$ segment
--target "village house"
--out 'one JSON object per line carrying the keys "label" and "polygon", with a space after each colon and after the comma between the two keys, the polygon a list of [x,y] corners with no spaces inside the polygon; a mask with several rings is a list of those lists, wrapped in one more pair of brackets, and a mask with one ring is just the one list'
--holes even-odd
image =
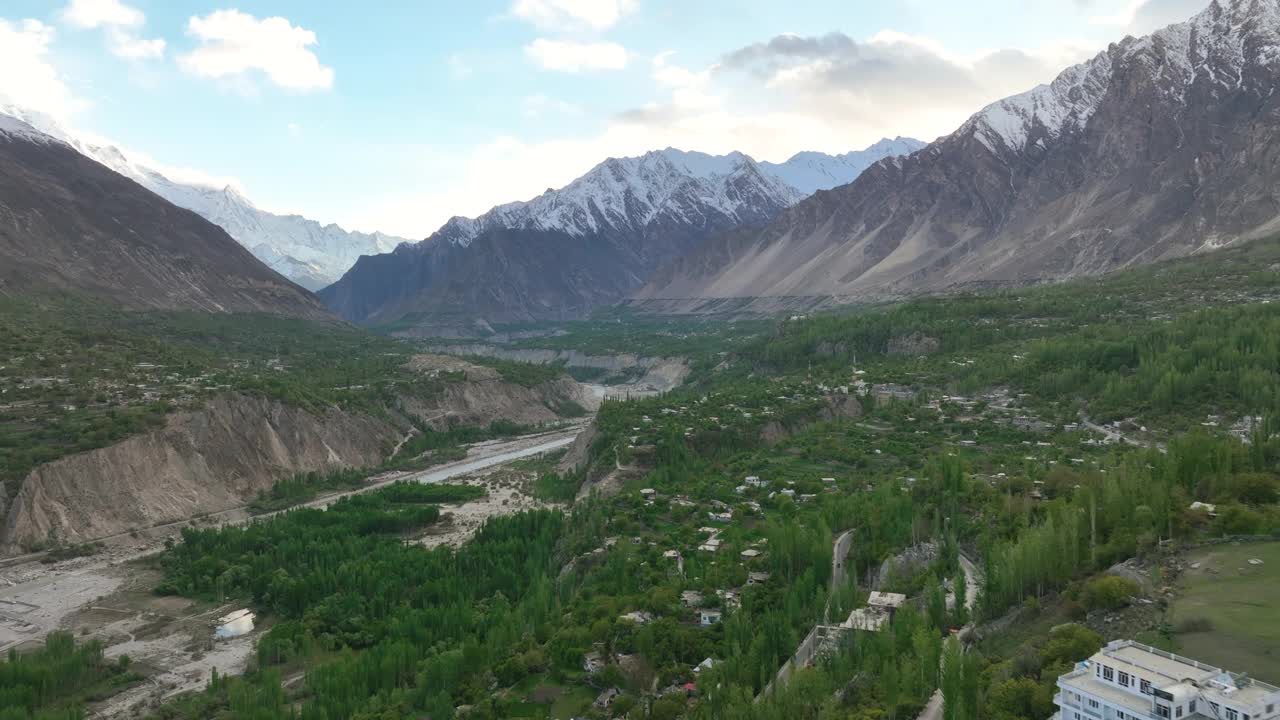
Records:
{"label": "village house", "polygon": [[654,618],[653,614],[646,611],[634,611],[621,615],[619,619],[641,625],[651,622]]}
{"label": "village house", "polygon": [[722,542],[718,537],[712,537],[703,542],[698,549],[702,551],[711,552],[716,552],[720,550]]}
{"label": "village house", "polygon": [[717,609],[703,609],[699,611],[700,625],[704,626],[710,626],[721,622],[722,616],[722,612]]}
{"label": "village house", "polygon": [[756,585],[766,583],[771,577],[770,573],[766,572],[749,572],[747,583],[749,585]]}
{"label": "village house", "polygon": [[607,710],[612,704],[617,697],[621,695],[621,691],[616,687],[603,690],[593,703],[595,708],[602,710]]}
{"label": "village house", "polygon": [[763,553],[755,548],[749,548],[740,552],[740,557],[746,560],[751,560],[760,557]]}

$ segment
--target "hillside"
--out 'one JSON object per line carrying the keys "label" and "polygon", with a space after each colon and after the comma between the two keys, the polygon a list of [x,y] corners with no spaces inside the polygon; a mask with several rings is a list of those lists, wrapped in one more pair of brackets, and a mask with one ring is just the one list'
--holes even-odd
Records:
{"label": "hillside", "polygon": [[134,181],[179,207],[193,211],[221,228],[269,267],[309,290],[315,291],[336,281],[361,256],[388,252],[407,240],[378,232],[366,233],[346,230],[335,224],[326,225],[298,215],[280,215],[262,210],[235,187],[203,181],[181,181],[118,148],[99,139],[81,136],[45,114],[11,104],[0,103],[0,114],[28,125],[45,135],[61,141],[87,157]]}
{"label": "hillside", "polygon": [[37,292],[84,293],[134,309],[186,309],[219,312],[254,311],[317,319],[332,318],[312,295],[265,266],[221,229],[192,212],[180,208],[51,137],[18,120],[0,116],[0,293],[15,295]]}
{"label": "hillside", "polygon": [[873,160],[918,149],[919,142],[901,138],[876,144],[864,152],[835,157],[808,152],[776,166],[759,163],[740,153],[718,156],[669,149],[634,158],[608,159],[564,188],[549,191],[532,200],[499,206],[477,218],[453,218],[423,243],[399,246],[392,254],[363,257],[340,281],[318,293],[327,305],[349,321],[387,326],[411,315],[414,335],[473,336],[488,334],[491,324],[539,320],[571,320],[584,317],[595,308],[613,303],[640,287],[658,267],[697,248],[706,238],[735,226],[760,227],[806,196],[811,188],[831,187],[853,179]]}
{"label": "hillside", "polygon": [[1265,236],[1280,228],[1280,140],[1280,99],[1272,92],[1280,76],[1280,3],[1275,0],[1218,1],[1193,19],[1142,38],[1125,38],[1087,62],[1064,71],[1053,83],[988,106],[951,135],[906,158],[880,161],[848,186],[819,193],[785,212],[764,229],[740,228],[717,237],[655,277],[636,297],[650,299],[835,296],[848,300],[972,286],[1026,284],[1095,274]]}

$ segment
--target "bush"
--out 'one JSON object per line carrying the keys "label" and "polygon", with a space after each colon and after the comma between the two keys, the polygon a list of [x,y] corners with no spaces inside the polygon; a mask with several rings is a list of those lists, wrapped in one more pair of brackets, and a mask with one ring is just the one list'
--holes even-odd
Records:
{"label": "bush", "polygon": [[1090,610],[1115,610],[1127,605],[1130,597],[1139,593],[1139,587],[1137,583],[1130,579],[1118,576],[1106,576],[1092,581],[1086,585],[1083,598],[1085,606]]}

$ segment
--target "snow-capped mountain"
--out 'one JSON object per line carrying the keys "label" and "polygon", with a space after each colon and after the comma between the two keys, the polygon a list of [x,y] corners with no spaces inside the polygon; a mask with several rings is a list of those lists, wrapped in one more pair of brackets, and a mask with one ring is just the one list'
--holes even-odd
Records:
{"label": "snow-capped mountain", "polygon": [[761,167],[807,196],[821,190],[827,190],[851,182],[874,163],[887,157],[907,156],[925,147],[927,143],[912,138],[898,137],[893,139],[884,138],[866,149],[833,156],[817,152],[801,152],[783,163],[761,162]]}
{"label": "snow-capped mountain", "polygon": [[1126,37],[1088,61],[1063,71],[1053,82],[982,108],[954,133],[907,157],[878,162],[851,184],[807,199],[757,232],[718,237],[653,279],[638,295],[644,299],[689,300],[688,308],[722,297],[818,297],[865,298],[978,284],[1025,284],[1095,274],[1280,232],[1280,4],[1280,0],[1215,0],[1195,17],[1142,38]]}
{"label": "snow-capped mountain", "polygon": [[266,266],[216,225],[170,202],[89,157],[70,144],[12,116],[0,115],[0,264],[0,293],[74,293],[137,309],[188,309],[210,312],[255,311],[318,319],[333,318],[314,297]]}
{"label": "snow-capped mountain", "polygon": [[193,211],[219,226],[266,264],[300,285],[314,291],[335,281],[361,256],[388,252],[407,240],[378,233],[349,232],[335,224],[324,225],[297,215],[278,215],[260,209],[233,187],[174,181],[158,170],[129,157],[112,145],[90,141],[67,130],[47,116],[10,105],[0,104],[0,115],[14,118],[46,135],[61,140],[86,156],[135,181],[176,205]]}
{"label": "snow-capped mountain", "polygon": [[668,148],[638,157],[607,159],[563,188],[548,191],[532,200],[498,206],[477,218],[454,217],[428,239],[415,245],[402,245],[389,255],[363,258],[338,282],[320,293],[330,307],[350,320],[375,324],[392,322],[411,312],[421,320],[422,332],[453,331],[476,320],[503,321],[581,317],[594,307],[617,300],[641,285],[656,268],[693,249],[711,235],[734,228],[760,226],[817,189],[827,189],[853,180],[871,156],[886,157],[918,148],[917,140],[883,141],[863,152],[837,157],[806,153],[784,163],[765,165],[740,152],[717,156]]}
{"label": "snow-capped mountain", "polygon": [[763,199],[766,204],[792,205],[814,192],[850,182],[872,163],[886,157],[910,154],[926,145],[912,138],[883,139],[865,150],[837,156],[814,152],[800,153],[784,163],[758,162],[740,152],[717,156],[668,148],[632,158],[610,158],[562,189],[550,190],[529,202],[516,202],[498,206],[478,218],[453,217],[434,237],[464,245],[485,231],[496,228],[559,231],[578,236],[609,230],[638,229],[670,214],[683,223],[699,223],[698,213],[712,213],[741,222],[751,221],[752,207]]}

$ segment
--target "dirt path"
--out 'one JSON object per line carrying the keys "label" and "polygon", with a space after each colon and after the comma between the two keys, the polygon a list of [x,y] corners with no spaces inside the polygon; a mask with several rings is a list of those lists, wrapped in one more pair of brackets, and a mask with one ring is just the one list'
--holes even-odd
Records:
{"label": "dirt path", "polygon": [[[195,518],[101,539],[105,549],[96,555],[46,566],[32,559],[0,569],[0,651],[40,641],[49,632],[66,626],[69,615],[98,604],[127,584],[137,572],[136,567],[128,564],[163,552],[165,540],[189,526],[216,527],[242,524],[271,515],[251,516],[243,506],[200,518]],[[325,508],[343,497],[369,492],[401,480],[437,482],[498,467],[512,461],[567,446],[582,429],[579,424],[569,428],[503,441],[491,441],[470,446],[467,458],[422,472],[398,472],[385,474],[359,489],[331,494],[306,503],[305,507]],[[488,515],[518,511],[532,506],[533,499],[508,495],[492,500],[469,503],[454,510],[456,529],[434,544],[454,544],[465,540]],[[120,618],[104,619],[96,625],[86,626],[91,634]],[[180,673],[181,667],[170,662],[166,664]],[[128,641],[128,636],[123,634],[114,641]]]}

